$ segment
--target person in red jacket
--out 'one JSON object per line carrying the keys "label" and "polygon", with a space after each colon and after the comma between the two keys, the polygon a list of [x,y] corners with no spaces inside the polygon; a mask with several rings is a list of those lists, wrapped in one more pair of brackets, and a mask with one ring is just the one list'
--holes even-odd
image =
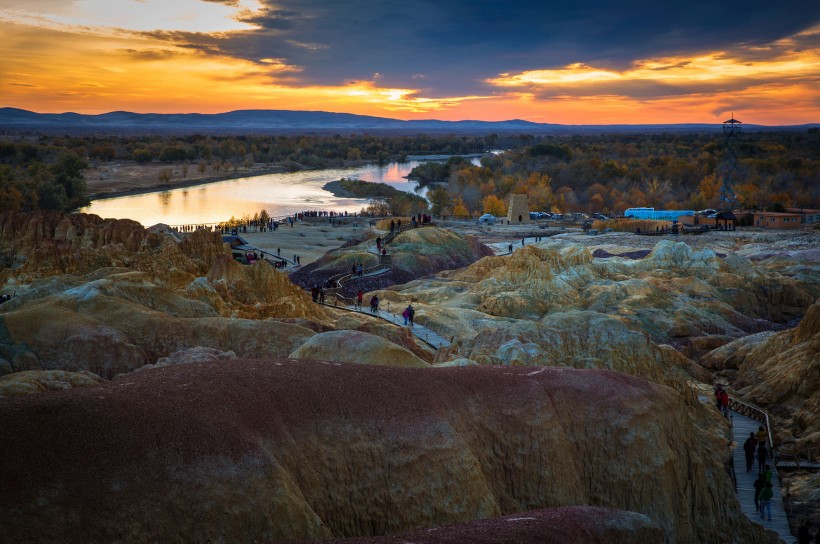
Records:
{"label": "person in red jacket", "polygon": [[721,400],[721,408],[722,412],[725,417],[728,417],[728,411],[729,397],[728,393],[724,390],[722,391]]}

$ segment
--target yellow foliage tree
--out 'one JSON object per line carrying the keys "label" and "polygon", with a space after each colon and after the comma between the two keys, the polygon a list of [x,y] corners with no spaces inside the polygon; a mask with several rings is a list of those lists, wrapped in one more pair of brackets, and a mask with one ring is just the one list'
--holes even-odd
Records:
{"label": "yellow foliage tree", "polygon": [[716,206],[718,202],[718,198],[721,182],[715,174],[709,174],[702,179],[699,185],[699,190],[698,192],[699,200],[703,202],[707,206]]}
{"label": "yellow foliage tree", "polygon": [[461,198],[457,198],[454,202],[453,209],[453,215],[457,217],[469,217],[470,215],[469,211]]}
{"label": "yellow foliage tree", "polygon": [[495,216],[504,216],[508,213],[504,202],[494,195],[489,195],[483,198],[482,203],[484,213],[491,214]]}

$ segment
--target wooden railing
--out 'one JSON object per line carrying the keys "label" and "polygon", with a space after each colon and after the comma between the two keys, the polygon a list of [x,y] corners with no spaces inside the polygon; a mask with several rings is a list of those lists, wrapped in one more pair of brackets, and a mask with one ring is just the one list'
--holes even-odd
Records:
{"label": "wooden railing", "polygon": [[748,404],[735,398],[730,398],[728,405],[729,409],[751,418],[759,421],[765,425],[765,429],[768,437],[768,446],[772,455],[774,452],[774,447],[770,422],[768,414],[764,411]]}
{"label": "wooden railing", "polygon": [[750,405],[736,398],[730,398],[728,402],[729,409],[736,412],[761,422],[764,426],[767,435],[768,443],[767,447],[771,463],[772,469],[775,473],[778,453],[773,444],[773,435],[769,417],[765,411]]}

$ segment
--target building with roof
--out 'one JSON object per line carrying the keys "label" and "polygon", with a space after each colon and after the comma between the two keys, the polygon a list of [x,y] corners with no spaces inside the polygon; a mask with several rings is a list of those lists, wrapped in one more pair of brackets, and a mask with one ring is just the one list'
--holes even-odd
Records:
{"label": "building with roof", "polygon": [[753,223],[754,227],[781,229],[794,228],[798,228],[802,223],[803,214],[795,213],[767,212],[753,212]]}
{"label": "building with roof", "polygon": [[820,210],[816,209],[796,208],[787,208],[784,210],[788,213],[796,213],[801,215],[801,224],[820,224]]}

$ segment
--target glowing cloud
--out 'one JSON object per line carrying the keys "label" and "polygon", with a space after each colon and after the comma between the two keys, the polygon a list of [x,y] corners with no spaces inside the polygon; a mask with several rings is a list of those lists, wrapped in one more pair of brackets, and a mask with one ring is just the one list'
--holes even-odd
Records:
{"label": "glowing cloud", "polygon": [[635,95],[647,97],[647,93],[641,91],[641,85],[653,89],[651,95],[659,97],[680,94],[681,88],[687,92],[711,91],[718,86],[735,89],[748,87],[763,83],[806,81],[820,79],[820,50],[803,51],[783,51],[775,57],[762,60],[751,60],[723,52],[713,52],[692,57],[681,57],[641,60],[634,62],[631,68],[623,71],[603,70],[581,64],[573,64],[560,69],[526,71],[516,74],[503,74],[487,81],[492,85],[502,88],[526,89],[539,94],[575,94],[580,93],[599,94],[604,87],[612,90],[607,94],[628,96]]}
{"label": "glowing cloud", "polygon": [[239,21],[238,16],[257,10],[261,7],[256,0],[241,2],[221,3],[196,0],[68,0],[59,7],[50,2],[28,2],[5,8],[0,13],[0,20],[59,29],[80,27],[105,32],[112,29],[136,31],[169,30],[199,32],[223,32],[249,29],[253,26]]}
{"label": "glowing cloud", "polygon": [[[629,63],[620,58],[605,62],[572,47],[559,53],[563,62],[552,61],[547,48],[542,56],[526,48],[545,33],[525,31],[520,51],[512,52],[510,40],[493,39],[497,17],[491,9],[480,19],[489,33],[477,41],[471,28],[461,27],[451,49],[442,48],[437,58],[412,53],[415,42],[439,51],[438,44],[449,34],[437,32],[439,19],[418,15],[412,4],[403,6],[403,20],[421,16],[424,23],[417,33],[413,24],[393,25],[394,19],[382,17],[391,4],[360,16],[371,24],[359,28],[359,14],[319,0],[305,0],[304,6],[289,0],[195,0],[0,0],[0,90],[4,105],[43,111],[97,113],[115,110],[208,113],[251,108],[326,110],[407,118],[474,119],[499,120],[517,118],[565,124],[715,122],[732,109],[746,121],[764,124],[795,124],[820,121],[820,26],[790,33],[787,37],[718,48],[703,46],[701,50],[671,55],[641,54]],[[501,35],[516,25],[500,26]]]}

